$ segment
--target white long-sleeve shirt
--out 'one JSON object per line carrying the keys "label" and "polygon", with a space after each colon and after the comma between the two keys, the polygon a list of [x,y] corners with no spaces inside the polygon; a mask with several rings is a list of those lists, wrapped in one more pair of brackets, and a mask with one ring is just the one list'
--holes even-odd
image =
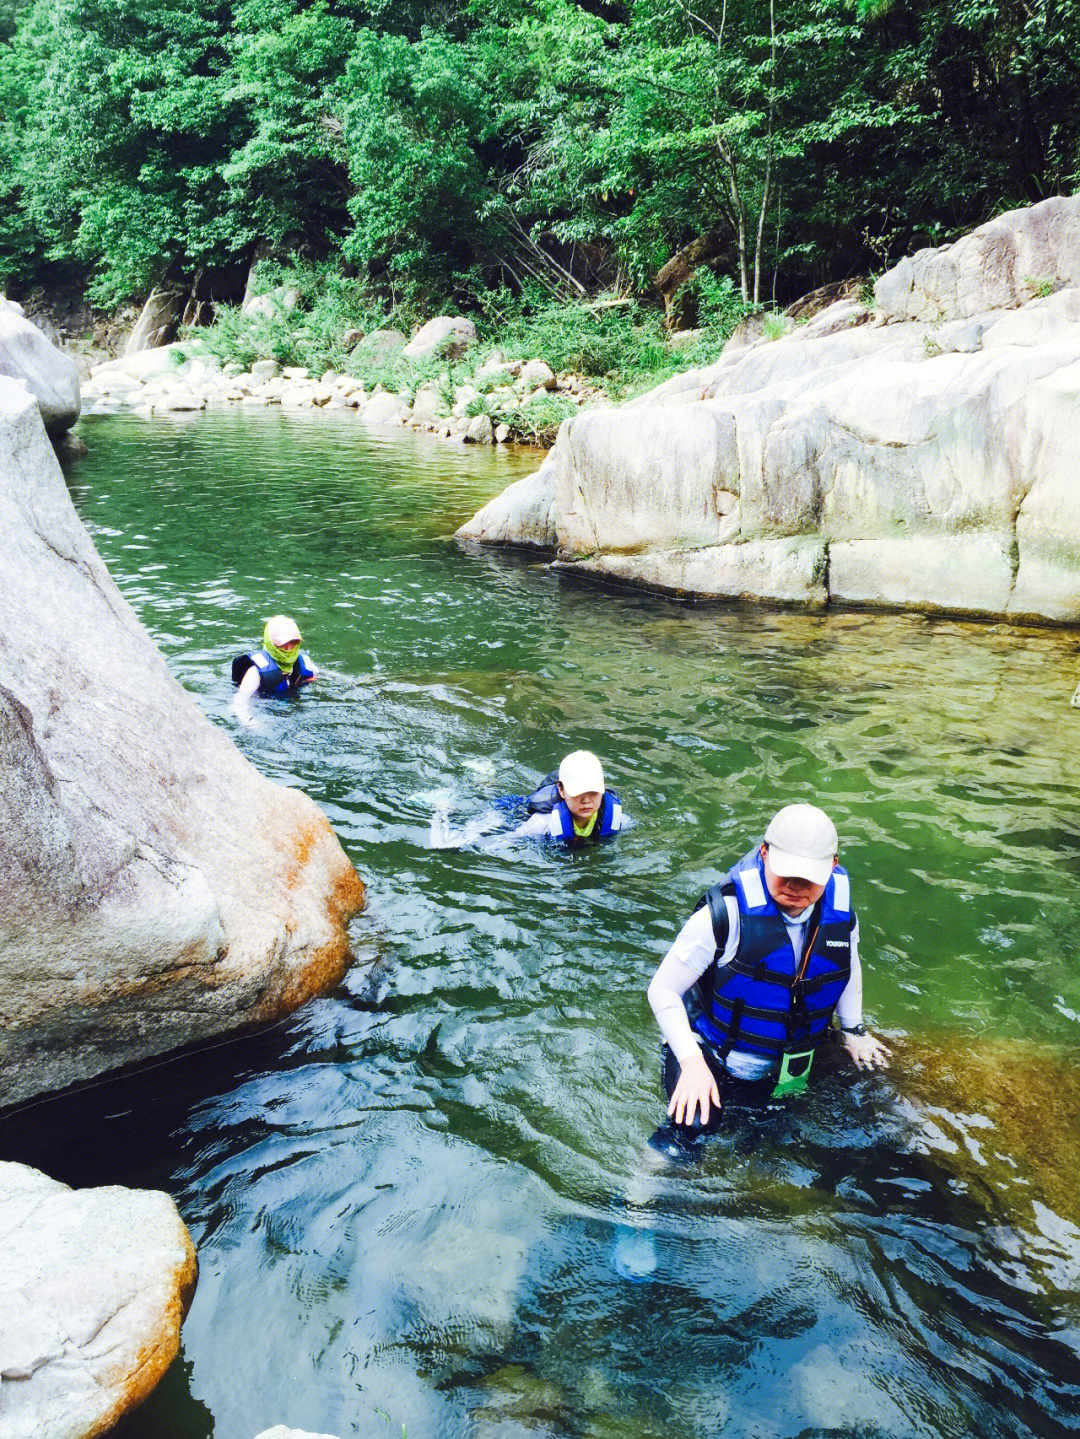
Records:
{"label": "white long-sleeve shirt", "polygon": [[[554,810],[548,813],[536,813],[531,815],[512,832],[518,837],[552,838],[562,839],[562,830],[557,815]],[[612,821],[612,832],[617,832],[630,827],[630,818],[623,814],[621,805],[617,800],[613,806]]]}
{"label": "white long-sleeve shirt", "polygon": [[[717,954],[710,910],[704,905],[685,923],[651,981],[648,991],[649,1002],[663,1035],[681,1066],[693,1053],[698,1043],[682,997],[700,980]],[[851,972],[836,1009],[841,1025],[849,1029],[862,1021],[862,977],[858,949],[859,930],[857,920],[851,934]],[[727,1056],[727,1069],[738,1079],[760,1079],[774,1067],[772,1059],[735,1048]],[[740,914],[735,896],[724,896],[729,918],[728,942],[717,961],[718,967],[726,965],[735,957],[741,933]],[[806,940],[806,931],[812,912],[811,906],[795,917],[782,914],[798,965]]]}

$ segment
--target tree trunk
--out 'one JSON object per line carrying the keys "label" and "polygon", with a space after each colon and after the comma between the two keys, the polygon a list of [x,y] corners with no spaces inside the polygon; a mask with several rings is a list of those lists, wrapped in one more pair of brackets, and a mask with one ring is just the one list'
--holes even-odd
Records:
{"label": "tree trunk", "polygon": [[719,233],[714,231],[696,238],[683,247],[663,265],[653,278],[652,285],[662,298],[666,322],[671,329],[677,294],[701,266],[720,256],[724,248],[722,238]]}

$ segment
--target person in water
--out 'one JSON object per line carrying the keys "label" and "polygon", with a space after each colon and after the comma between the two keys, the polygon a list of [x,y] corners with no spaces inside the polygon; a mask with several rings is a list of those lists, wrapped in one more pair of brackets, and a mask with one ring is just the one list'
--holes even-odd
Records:
{"label": "person in water", "polygon": [[[835,1013],[843,1045],[857,1068],[886,1068],[890,1051],[863,1026],[858,921],[851,905],[849,876],[837,863],[837,830],[821,809],[805,803],[782,808],[769,825],[762,844],[752,850],[705,894],[655,973],[648,990],[649,1001],[664,1038],[664,1077],[669,1115],[682,1138],[716,1130],[727,1093],[752,1100],[796,1093],[805,1087],[816,1049],[830,1034]],[[693,990],[694,999],[689,1013],[683,998]]]}
{"label": "person in water", "polygon": [[232,679],[237,688],[233,709],[243,724],[252,723],[251,702],[256,695],[284,697],[293,695],[316,678],[318,672],[307,653],[301,649],[302,637],[295,621],[287,615],[276,615],[267,620],[264,628],[262,648],[236,657],[232,663]]}
{"label": "person in water", "polygon": [[557,773],[549,775],[527,799],[528,818],[514,830],[514,835],[544,838],[572,845],[579,845],[607,838],[624,828],[626,823],[618,796],[606,788],[601,762],[592,752],[581,750],[570,753],[562,760]]}

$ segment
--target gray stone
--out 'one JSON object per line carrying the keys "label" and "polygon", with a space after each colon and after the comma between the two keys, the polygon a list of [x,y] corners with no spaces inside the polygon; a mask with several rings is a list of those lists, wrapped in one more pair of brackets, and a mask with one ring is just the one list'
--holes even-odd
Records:
{"label": "gray stone", "polygon": [[241,313],[248,316],[272,320],[282,313],[289,313],[296,309],[301,299],[301,292],[295,287],[278,286],[271,291],[258,295],[246,294],[241,306]]}
{"label": "gray stone", "polygon": [[158,408],[165,411],[176,412],[198,411],[206,407],[206,401],[204,396],[195,393],[189,389],[179,388],[169,391]]}
{"label": "gray stone", "polygon": [[[898,267],[877,286],[893,307],[888,325],[853,299],[838,300],[773,344],[748,334],[710,366],[685,372],[619,409],[593,410],[564,421],[552,453],[537,473],[488,503],[458,534],[484,542],[531,544],[558,552],[559,562],[684,594],[751,596],[815,605],[833,601],[1080,623],[1080,487],[1076,483],[1076,438],[1080,428],[1080,286],[1066,283],[1080,267],[1080,201],[1053,201],[1000,218],[951,247]],[[932,322],[904,318],[897,308],[904,296],[915,312],[936,311]],[[1024,299],[1020,287],[1032,273],[1045,277]],[[969,314],[973,298],[1002,307]]]}
{"label": "gray stone", "polygon": [[464,437],[468,442],[475,443],[490,444],[493,440],[493,428],[491,419],[487,414],[481,413],[469,419]]}
{"label": "gray stone", "polygon": [[886,319],[935,321],[964,318],[998,309],[1018,307],[1048,292],[1067,287],[1080,287],[1080,196],[1054,197],[1033,206],[1003,214],[950,245],[920,251],[900,263],[876,282],[875,303]]}
{"label": "gray stone", "polygon": [[0,1372],[3,1439],[84,1439],[105,1432],[152,1391],[178,1353],[181,1324],[196,1283],[196,1252],[172,1200],[164,1193],[115,1187],[73,1190],[20,1163],[0,1163]]}
{"label": "gray stone", "polygon": [[509,426],[505,423],[501,423],[496,426],[494,433],[494,437],[496,442],[501,444],[507,442],[511,436],[511,431]]}
{"label": "gray stone", "polygon": [[281,367],[275,359],[264,359],[253,363],[250,371],[253,381],[259,383],[281,376]]}
{"label": "gray stone", "polygon": [[0,375],[19,382],[36,400],[41,417],[50,433],[59,434],[74,424],[80,414],[81,400],[78,370],[74,360],[51,344],[37,327],[25,318],[21,306],[0,297]]}
{"label": "gray stone", "polygon": [[364,339],[364,332],[356,328],[349,328],[344,333],[342,337],[342,346],[346,349],[351,349]]}
{"label": "gray stone", "polygon": [[410,358],[440,357],[450,359],[460,358],[476,341],[477,335],[475,324],[466,317],[454,316],[439,316],[429,321],[420,328],[403,350],[403,354]]}
{"label": "gray stone", "polygon": [[404,349],[407,343],[405,335],[395,329],[382,329],[370,333],[360,343],[360,350],[363,355],[375,361],[387,361]]}
{"label": "gray stone", "polygon": [[154,380],[167,377],[179,378],[186,375],[193,359],[203,355],[201,343],[193,341],[182,343],[178,342],[101,363],[91,369],[91,381],[96,384],[100,383],[103,377],[120,374],[147,383]]}
{"label": "gray stone", "polygon": [[429,421],[445,417],[448,413],[448,407],[440,387],[432,381],[423,385],[417,390],[413,400],[412,411],[414,418],[423,421]]}
{"label": "gray stone", "polygon": [[519,375],[519,382],[526,387],[530,386],[545,390],[554,390],[557,386],[556,378],[552,369],[543,360],[533,359],[525,363],[521,368]]}
{"label": "gray stone", "polygon": [[374,424],[386,424],[397,423],[409,413],[409,408],[398,395],[385,392],[373,395],[366,403],[360,413],[365,423]]}
{"label": "gray stone", "polygon": [[77,515],[32,397],[9,378],[0,381],[0,519],[5,537],[4,583],[0,590],[0,737],[5,781],[0,790],[0,1013],[0,1093],[9,1104],[145,1058],[282,1015],[338,981],[348,962],[346,920],[363,905],[363,887],[318,807],[302,793],[267,782],[180,686],[106,571]]}

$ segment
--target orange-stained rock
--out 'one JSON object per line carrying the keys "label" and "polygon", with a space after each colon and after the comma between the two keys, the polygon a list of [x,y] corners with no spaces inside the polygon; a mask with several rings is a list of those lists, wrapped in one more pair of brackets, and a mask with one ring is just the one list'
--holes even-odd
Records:
{"label": "orange-stained rock", "polygon": [[26,1166],[0,1162],[0,1386],[0,1431],[6,1439],[87,1439],[106,1432],[151,1392],[178,1353],[181,1324],[194,1292],[197,1268],[194,1246],[172,1200],[164,1193],[111,1187],[75,1191]]}

